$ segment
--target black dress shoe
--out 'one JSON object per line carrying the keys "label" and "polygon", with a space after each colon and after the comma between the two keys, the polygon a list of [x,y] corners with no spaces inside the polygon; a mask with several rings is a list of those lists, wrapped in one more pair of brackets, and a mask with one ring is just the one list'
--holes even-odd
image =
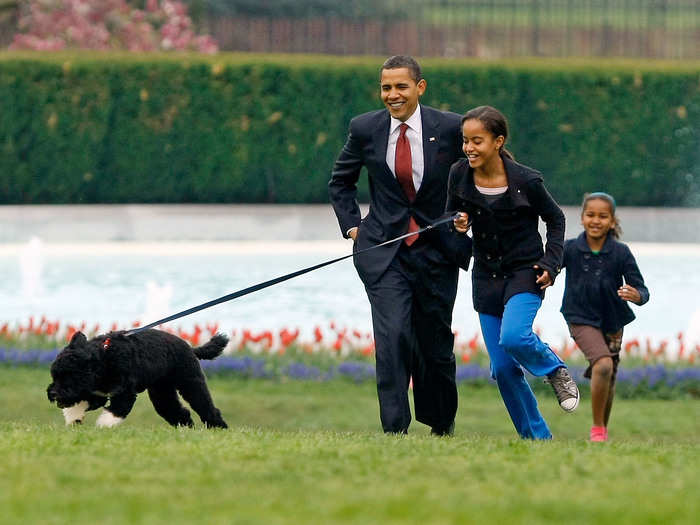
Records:
{"label": "black dress shoe", "polygon": [[455,421],[453,420],[449,426],[445,429],[439,429],[436,427],[432,427],[431,431],[431,435],[438,436],[453,436],[455,428]]}

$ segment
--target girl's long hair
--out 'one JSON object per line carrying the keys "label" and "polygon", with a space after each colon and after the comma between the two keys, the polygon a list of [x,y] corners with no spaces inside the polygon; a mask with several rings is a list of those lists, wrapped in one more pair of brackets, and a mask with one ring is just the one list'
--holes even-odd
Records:
{"label": "girl's long hair", "polygon": [[500,148],[500,152],[509,159],[515,160],[513,155],[504,147],[508,137],[508,125],[506,117],[498,110],[490,106],[480,106],[470,110],[463,115],[461,122],[462,127],[465,121],[473,119],[479,120],[484,126],[487,131],[491,133],[494,137],[504,136],[504,145]]}
{"label": "girl's long hair", "polygon": [[614,221],[614,225],[609,232],[614,238],[619,240],[622,236],[622,230],[619,219],[616,214],[616,203],[614,198],[610,195],[604,192],[593,192],[584,194],[581,214],[583,214],[589,201],[598,199],[604,201],[609,205],[610,211]]}

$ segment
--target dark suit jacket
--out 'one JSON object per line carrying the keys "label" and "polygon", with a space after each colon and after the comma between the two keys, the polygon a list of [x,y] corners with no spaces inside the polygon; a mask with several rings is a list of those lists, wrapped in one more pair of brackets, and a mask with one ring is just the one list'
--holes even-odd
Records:
{"label": "dark suit jacket", "polygon": [[[410,215],[422,228],[444,214],[447,194],[447,182],[450,166],[462,155],[461,118],[458,114],[440,111],[421,105],[424,170],[422,182],[413,203],[409,202],[396,178],[386,163],[390,120],[390,115],[386,109],[358,115],[350,123],[348,138],[334,166],[329,184],[329,193],[343,236],[347,237],[347,231],[354,227],[359,227],[354,249],[359,250],[378,244],[406,233]],[[466,236],[457,235],[447,224],[423,234],[424,239],[429,242],[451,263],[467,269],[471,255],[471,240]],[[402,243],[397,242],[355,257],[355,265],[364,284],[374,283],[387,268]],[[367,167],[370,193],[370,212],[362,220],[356,197],[358,180],[362,166]]]}

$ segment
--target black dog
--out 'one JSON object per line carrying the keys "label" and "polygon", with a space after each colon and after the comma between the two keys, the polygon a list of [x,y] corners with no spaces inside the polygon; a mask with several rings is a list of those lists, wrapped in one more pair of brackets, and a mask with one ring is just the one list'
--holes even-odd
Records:
{"label": "black dog", "polygon": [[66,424],[81,423],[87,410],[94,410],[110,402],[96,422],[99,427],[111,427],[121,423],[131,410],[139,393],[147,389],[156,412],[172,425],[193,426],[190,413],[179,401],[178,392],[199,416],[207,427],[228,428],[219,410],[214,406],[198,359],[213,359],[221,354],[229,340],[225,335],[217,334],[207,343],[194,349],[179,337],[159,330],[149,329],[126,336],[124,332],[113,332],[88,340],[80,331],[75,334],[66,348],[59,353],[51,367],[52,382],[47,389],[48,399],[62,408]]}

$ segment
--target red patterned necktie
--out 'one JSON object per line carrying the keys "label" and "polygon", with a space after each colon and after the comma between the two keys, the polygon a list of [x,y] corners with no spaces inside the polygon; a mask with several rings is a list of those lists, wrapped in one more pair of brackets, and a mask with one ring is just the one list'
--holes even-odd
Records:
{"label": "red patterned necktie", "polygon": [[[412,170],[412,160],[410,144],[406,136],[407,124],[403,123],[400,126],[400,134],[397,141],[395,156],[395,174],[407,198],[412,203],[416,196],[416,192],[413,181]],[[414,232],[420,230],[412,215],[409,221],[408,232]],[[419,235],[415,235],[405,238],[404,242],[407,246],[411,246],[417,239]]]}

